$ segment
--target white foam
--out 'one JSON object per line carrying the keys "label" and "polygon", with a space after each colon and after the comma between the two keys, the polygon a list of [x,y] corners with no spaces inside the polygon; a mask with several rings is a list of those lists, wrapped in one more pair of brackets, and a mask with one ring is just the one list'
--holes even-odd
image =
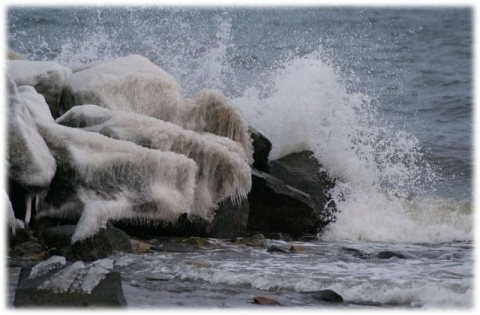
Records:
{"label": "white foam", "polygon": [[[359,93],[349,92],[338,68],[324,60],[320,51],[310,55],[289,61],[271,77],[272,87],[268,93],[255,88],[245,91],[244,96],[231,100],[254,127],[266,135],[272,142],[271,160],[279,158],[289,153],[308,149],[312,151],[328,173],[337,183],[331,194],[338,208],[337,221],[329,226],[322,239],[326,240],[396,242],[437,242],[472,239],[471,213],[460,213],[456,208],[465,206],[450,200],[435,199],[436,208],[427,202],[420,202],[420,197],[415,199],[416,205],[412,207],[411,196],[433,196],[435,192],[430,189],[439,177],[425,159],[418,140],[407,132],[395,129],[377,113],[372,97]],[[438,223],[437,216],[442,218]],[[440,210],[447,207],[448,211]]]}

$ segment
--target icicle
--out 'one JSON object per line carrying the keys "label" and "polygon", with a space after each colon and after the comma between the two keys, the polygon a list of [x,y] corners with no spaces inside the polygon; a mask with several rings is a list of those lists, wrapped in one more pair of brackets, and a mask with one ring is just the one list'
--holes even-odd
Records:
{"label": "icicle", "polygon": [[27,194],[25,198],[26,200],[26,210],[25,219],[24,221],[26,226],[28,226],[30,222],[31,216],[32,207],[32,203],[34,196],[34,194]]}

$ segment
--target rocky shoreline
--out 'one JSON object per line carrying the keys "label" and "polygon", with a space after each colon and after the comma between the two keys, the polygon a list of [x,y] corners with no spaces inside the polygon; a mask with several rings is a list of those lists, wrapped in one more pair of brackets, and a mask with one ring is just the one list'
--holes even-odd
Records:
{"label": "rocky shoreline", "polygon": [[[8,91],[8,137],[7,141],[9,233],[8,250],[10,268],[22,268],[14,306],[127,306],[121,292],[121,279],[113,267],[103,267],[102,279],[92,287],[100,289],[104,286],[117,295],[113,298],[106,295],[96,300],[81,287],[91,285],[91,278],[98,279],[99,265],[112,266],[111,256],[118,252],[135,253],[154,251],[181,251],[205,245],[206,238],[229,240],[235,244],[264,247],[270,252],[289,254],[304,250],[300,247],[283,248],[272,246],[266,248],[265,238],[279,238],[286,241],[315,239],[325,226],[335,220],[335,206],[328,193],[334,184],[310,151],[293,153],[273,162],[268,159],[272,143],[258,131],[249,126],[220,92],[205,90],[187,99],[176,82],[160,68],[139,56],[132,56],[71,69],[53,62],[28,61],[10,50],[7,65]],[[61,267],[56,265],[40,276],[32,277],[31,272],[39,262],[58,263],[59,258],[62,262]],[[60,288],[47,285],[65,273],[77,280]],[[148,242],[166,237],[177,239],[156,247]],[[273,301],[255,296],[252,303],[276,305]],[[322,299],[340,300],[331,293],[322,292],[331,297]]]}

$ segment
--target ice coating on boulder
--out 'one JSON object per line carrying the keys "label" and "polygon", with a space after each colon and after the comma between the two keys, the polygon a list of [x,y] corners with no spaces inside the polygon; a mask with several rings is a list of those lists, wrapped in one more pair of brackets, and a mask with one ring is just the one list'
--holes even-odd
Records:
{"label": "ice coating on boulder", "polygon": [[[70,178],[64,178],[73,192],[58,203],[52,202],[48,203],[48,194],[45,200],[47,204],[37,216],[79,220],[72,241],[84,239],[94,234],[105,225],[108,219],[171,221],[175,220],[183,213],[190,213],[193,206],[195,190],[195,180],[198,168],[194,161],[183,155],[144,148],[130,142],[112,139],[99,134],[51,123],[38,122],[38,129],[56,157],[60,173],[71,174]],[[53,194],[53,200],[58,201],[57,193],[63,193],[64,184],[60,183],[57,191],[51,187],[49,193]]]}
{"label": "ice coating on boulder", "polygon": [[31,86],[19,86],[18,89],[19,94],[23,99],[24,102],[34,121],[38,120],[42,121],[53,122],[54,120],[51,113],[47,103],[46,102],[44,96],[40,94]]}
{"label": "ice coating on boulder", "polygon": [[85,271],[85,263],[82,261],[77,261],[71,265],[61,270],[50,277],[38,286],[38,289],[49,290],[55,293],[61,293],[70,292],[70,288],[78,278],[82,278]]}
{"label": "ice coating on boulder", "polygon": [[[44,290],[49,290],[56,293],[86,293],[90,294],[97,286],[113,269],[113,260],[107,258],[85,264],[83,261],[78,261],[60,270],[49,277],[40,284],[37,288]],[[46,261],[36,265],[32,270],[29,278],[35,278],[43,275],[52,270],[62,267],[65,263],[65,257],[55,256]],[[40,266],[36,270],[36,266]],[[31,275],[35,272],[34,276]]]}
{"label": "ice coating on boulder", "polygon": [[24,97],[26,93],[20,93],[12,79],[7,80],[8,87],[7,132],[7,147],[8,173],[9,177],[17,181],[32,193],[47,188],[56,172],[56,162],[49,149],[39,132],[28,108],[32,105],[30,97]]}
{"label": "ice coating on boulder", "polygon": [[58,103],[64,87],[66,79],[72,74],[72,70],[69,68],[52,61],[38,61],[16,60],[11,60],[7,62],[7,72],[12,78],[18,86],[26,85],[34,87],[36,91],[43,95],[54,117],[58,117]]}
{"label": "ice coating on boulder", "polygon": [[28,278],[31,279],[36,278],[45,274],[52,270],[59,268],[67,263],[66,262],[66,258],[62,256],[52,256],[47,260],[43,261],[32,267],[30,274]]}
{"label": "ice coating on boulder", "polygon": [[251,172],[248,163],[248,157],[240,144],[227,138],[207,133],[200,133],[185,129],[174,124],[143,115],[119,111],[111,111],[95,105],[84,105],[75,107],[56,120],[60,124],[72,127],[81,127],[85,130],[97,132],[116,139],[127,140],[146,147],[163,151],[170,151],[187,156],[195,161],[199,168],[196,181],[194,206],[191,213],[204,218],[211,218],[219,202],[228,197],[233,199],[246,198],[251,186]]}
{"label": "ice coating on boulder", "polygon": [[76,72],[68,78],[62,98],[64,108],[60,111],[61,115],[75,105],[94,104],[110,109],[134,112],[171,122],[184,128],[202,132],[208,132],[229,138],[240,143],[250,158],[252,154],[252,146],[248,131],[248,125],[241,115],[226,99],[219,91],[209,90],[202,90],[189,99],[185,99],[182,89],[173,77],[144,57],[136,55],[130,56],[96,64],[81,71]]}
{"label": "ice coating on boulder", "polygon": [[37,61],[15,60],[11,60],[7,62],[7,72],[12,78],[18,86],[25,85],[34,87],[38,92],[44,96],[54,116],[57,116],[57,107],[66,79],[72,74],[72,70],[55,62],[49,61]]}

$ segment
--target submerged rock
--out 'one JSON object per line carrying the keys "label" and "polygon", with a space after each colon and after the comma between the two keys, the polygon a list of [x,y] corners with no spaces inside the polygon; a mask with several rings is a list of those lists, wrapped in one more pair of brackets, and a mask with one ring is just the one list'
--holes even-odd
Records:
{"label": "submerged rock", "polygon": [[318,225],[318,218],[316,208],[310,196],[290,186],[286,185],[281,181],[270,175],[253,169],[252,172],[252,189],[249,195],[249,205],[250,209],[248,223],[248,230],[252,231],[277,232],[282,232],[287,233],[295,238],[309,232]]}
{"label": "submerged rock", "polygon": [[377,258],[384,259],[389,259],[395,257],[400,259],[404,259],[408,258],[404,255],[400,253],[389,251],[384,251],[377,254]]}

